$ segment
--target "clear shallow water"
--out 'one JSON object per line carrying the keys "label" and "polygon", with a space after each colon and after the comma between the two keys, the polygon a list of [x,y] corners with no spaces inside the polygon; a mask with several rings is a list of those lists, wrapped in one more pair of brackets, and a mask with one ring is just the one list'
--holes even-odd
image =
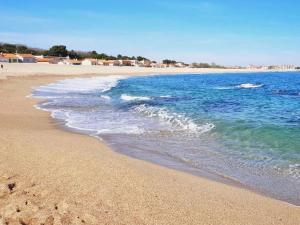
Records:
{"label": "clear shallow water", "polygon": [[66,121],[67,126],[106,140],[115,150],[129,155],[193,173],[219,179],[228,179],[280,199],[299,204],[300,198],[300,73],[259,73],[255,74],[225,74],[135,77],[128,78],[120,76],[100,78],[69,79],[38,88],[33,91],[33,96],[48,99],[37,107],[51,112],[53,117]]}

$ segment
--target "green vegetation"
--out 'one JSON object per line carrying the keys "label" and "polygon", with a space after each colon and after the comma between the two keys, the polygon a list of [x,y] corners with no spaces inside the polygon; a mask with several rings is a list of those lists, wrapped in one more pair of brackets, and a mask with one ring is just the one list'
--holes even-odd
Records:
{"label": "green vegetation", "polygon": [[22,54],[28,54],[41,55],[45,53],[45,50],[34,48],[30,48],[24,45],[17,45],[4,43],[0,43],[0,52],[5,53],[17,53],[15,52]]}
{"label": "green vegetation", "polygon": [[55,45],[53,46],[48,50],[33,48],[28,47],[24,45],[10,44],[4,43],[0,43],[0,52],[5,53],[29,53],[35,55],[53,56],[58,57],[64,57],[68,56],[72,59],[78,59],[89,58],[107,60],[115,60],[119,59],[126,60],[136,60],[140,61],[144,60],[148,60],[147,58],[140,56],[135,57],[135,56],[130,57],[130,56],[117,55],[117,56],[108,55],[104,53],[98,53],[95,51],[86,52],[80,51],[71,50],[71,51],[67,50],[67,47],[63,45]]}
{"label": "green vegetation", "polygon": [[60,57],[64,57],[68,56],[68,52],[69,53],[66,47],[67,46],[61,45],[56,45],[54,46],[53,46],[48,50],[47,55],[52,56]]}
{"label": "green vegetation", "polygon": [[164,59],[163,62],[163,64],[168,64],[166,65],[175,64],[178,63],[174,60]]}
{"label": "green vegetation", "polygon": [[[90,58],[104,60],[126,60],[151,61],[151,60],[141,56],[125,56],[120,54],[116,56],[108,55],[104,53],[97,53],[97,51],[92,51],[88,52],[71,50],[69,51],[65,45],[56,45],[52,46],[49,50],[34,48],[28,47],[25,45],[12,44],[4,43],[0,43],[0,52],[5,53],[29,53],[35,55],[53,56],[58,57],[65,57],[69,56],[72,59],[79,59]],[[197,68],[226,68],[223,66],[221,66],[214,63],[211,64],[207,63],[193,63],[190,67]],[[173,65],[177,63],[177,61],[168,59],[164,59],[163,64],[169,65]],[[300,69],[299,67],[295,69]]]}

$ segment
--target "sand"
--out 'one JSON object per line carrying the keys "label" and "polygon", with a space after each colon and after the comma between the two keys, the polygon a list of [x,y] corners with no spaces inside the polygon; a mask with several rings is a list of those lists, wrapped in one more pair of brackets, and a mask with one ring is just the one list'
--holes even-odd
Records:
{"label": "sand", "polygon": [[[244,189],[227,185],[166,168],[119,154],[108,148],[105,144],[94,138],[74,133],[61,129],[61,124],[52,120],[47,112],[38,110],[33,107],[37,100],[24,97],[30,94],[31,88],[67,77],[50,70],[44,73],[39,74],[41,69],[25,69],[15,68],[14,71],[21,71],[8,74],[16,76],[0,81],[0,224],[150,224],[195,224],[236,225],[256,224],[263,225],[274,224],[279,225],[300,224],[300,208],[284,202],[265,197]],[[127,69],[127,74],[138,72]],[[114,75],[121,71],[112,71]],[[87,74],[91,72],[82,71]]]}
{"label": "sand", "polygon": [[92,75],[103,75],[120,74],[124,75],[141,74],[169,74],[192,73],[190,74],[199,73],[233,73],[240,72],[238,73],[257,72],[270,72],[270,70],[264,70],[242,69],[209,69],[187,68],[154,68],[132,67],[121,67],[99,66],[74,66],[51,64],[19,64],[1,63],[5,66],[3,70],[0,69],[0,79],[4,79],[8,76],[14,76],[43,75],[83,75],[87,74]]}

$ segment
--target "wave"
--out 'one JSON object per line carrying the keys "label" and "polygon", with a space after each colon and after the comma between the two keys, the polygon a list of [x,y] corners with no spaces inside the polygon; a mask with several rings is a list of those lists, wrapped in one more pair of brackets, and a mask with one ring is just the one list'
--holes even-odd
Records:
{"label": "wave", "polygon": [[262,84],[258,84],[244,83],[245,84],[241,84],[236,86],[237,88],[250,89],[255,88],[259,88],[265,86]]}
{"label": "wave", "polygon": [[110,96],[104,95],[99,96],[103,99],[108,100],[112,99],[111,98]]}
{"label": "wave", "polygon": [[225,90],[240,89],[250,89],[259,88],[265,86],[262,84],[256,84],[248,83],[244,83],[239,85],[233,86],[224,86],[216,87],[213,89],[220,90]]}
{"label": "wave", "polygon": [[125,101],[147,101],[152,99],[150,97],[138,96],[133,96],[125,94],[122,94],[120,98]]}
{"label": "wave", "polygon": [[99,77],[83,78],[67,79],[63,80],[36,88],[32,93],[32,97],[45,98],[49,99],[54,98],[61,97],[61,95],[66,95],[75,93],[79,93],[83,94],[98,91],[102,93],[106,92],[110,90],[117,85],[119,80],[126,79],[126,76],[108,76],[106,77]]}
{"label": "wave", "polygon": [[150,106],[146,106],[145,103],[134,108],[135,111],[141,113],[150,118],[157,118],[164,122],[165,122],[180,130],[183,130],[188,131],[193,133],[202,134],[207,132],[211,130],[216,126],[212,123],[208,123],[203,125],[198,125],[190,119],[182,115],[176,113],[172,113],[167,110],[168,109]]}
{"label": "wave", "polygon": [[174,98],[170,95],[163,95],[158,97],[168,99],[170,98]]}

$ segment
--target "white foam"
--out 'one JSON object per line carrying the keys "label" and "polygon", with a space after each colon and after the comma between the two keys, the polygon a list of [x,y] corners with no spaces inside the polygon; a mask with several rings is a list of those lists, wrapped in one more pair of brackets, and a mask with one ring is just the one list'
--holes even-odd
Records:
{"label": "white foam", "polygon": [[258,84],[244,83],[245,84],[241,84],[235,87],[240,88],[248,89],[255,88],[259,88],[263,86],[263,84]]}
{"label": "white foam", "polygon": [[239,89],[250,89],[259,88],[265,86],[262,84],[255,84],[249,83],[245,83],[243,84],[242,84],[234,86],[222,86],[216,87],[213,89],[220,90],[224,90]]}
{"label": "white foam", "polygon": [[[80,92],[81,93],[85,93],[93,91],[105,92],[108,91],[117,85],[119,80],[124,79],[127,77],[125,76],[107,76],[105,77],[80,78],[67,79],[63,80],[43,86],[36,88],[35,91],[40,92],[49,92],[53,94],[61,94],[76,93]],[[40,96],[36,95],[33,95],[33,97],[50,98],[57,98],[55,97],[44,95]]]}
{"label": "white foam", "polygon": [[124,101],[144,101],[151,100],[151,98],[142,96],[133,96],[125,94],[122,94],[120,98]]}
{"label": "white foam", "polygon": [[167,109],[163,108],[147,106],[143,104],[134,108],[134,110],[140,113],[142,113],[146,116],[151,118],[155,117],[159,119],[163,122],[167,123],[180,130],[183,130],[188,131],[193,133],[202,134],[207,132],[211,130],[215,127],[214,124],[209,123],[201,125],[198,125],[195,123],[190,119],[182,115],[176,113],[172,113],[167,110]]}
{"label": "white foam", "polygon": [[172,98],[172,96],[170,95],[163,95],[161,96],[160,97],[160,98],[164,98],[169,99],[167,98]]}
{"label": "white foam", "polygon": [[112,98],[109,96],[105,95],[101,95],[100,97],[106,100],[110,100]]}

